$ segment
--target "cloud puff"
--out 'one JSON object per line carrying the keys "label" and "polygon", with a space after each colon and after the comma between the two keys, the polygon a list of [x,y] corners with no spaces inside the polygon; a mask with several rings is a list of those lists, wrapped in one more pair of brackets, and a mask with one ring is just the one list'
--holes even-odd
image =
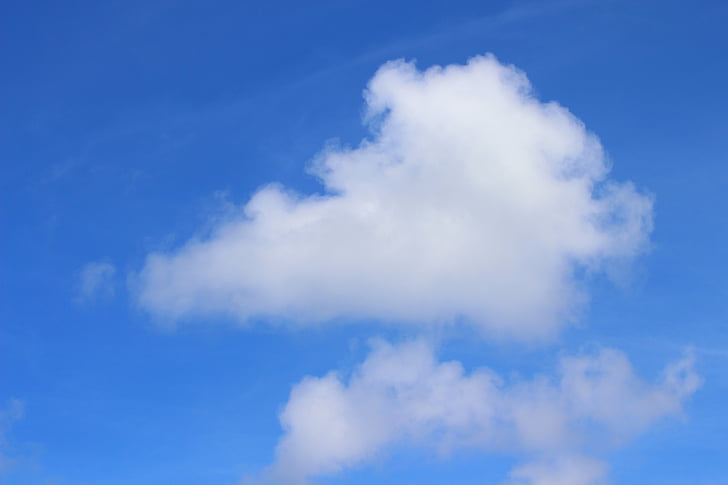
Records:
{"label": "cloud puff", "polygon": [[569,111],[555,103],[537,101],[524,74],[490,56],[472,58],[467,64],[418,70],[411,62],[389,62],[380,68],[365,90],[367,119],[372,135],[355,148],[329,148],[319,155],[310,169],[322,182],[326,193],[301,197],[273,184],[260,190],[237,213],[205,237],[192,240],[171,253],[151,253],[136,279],[140,306],[166,319],[227,314],[243,322],[253,316],[272,316],[303,324],[344,317],[427,324],[462,320],[489,331],[527,338],[548,335],[570,318],[583,300],[575,275],[601,270],[608,261],[632,257],[644,247],[651,229],[652,203],[630,184],[608,180],[608,163],[597,139]]}
{"label": "cloud puff", "polygon": [[503,485],[606,485],[606,478],[607,467],[605,463],[601,461],[581,456],[566,456],[554,460],[531,463],[516,468],[510,474],[510,479]]}
{"label": "cloud puff", "polygon": [[279,419],[285,432],[277,447],[276,461],[264,475],[272,483],[303,484],[311,477],[329,475],[380,457],[395,445],[426,446],[445,454],[464,448],[521,454],[539,459],[512,471],[510,485],[599,484],[607,469],[601,462],[579,456],[579,450],[614,446],[644,430],[658,419],[681,412],[683,401],[701,385],[701,379],[693,370],[690,356],[669,365],[657,383],[647,383],[636,376],[627,358],[617,350],[603,349],[591,355],[581,355],[562,358],[555,377],[538,376],[530,380],[507,382],[490,370],[482,369],[467,374],[459,362],[437,362],[430,347],[421,340],[397,346],[379,342],[366,360],[346,380],[334,372],[320,378],[308,377],[294,387]]}
{"label": "cloud puff", "polygon": [[80,302],[86,302],[101,297],[109,297],[114,295],[114,277],[116,273],[115,266],[107,262],[89,262],[83,266],[79,272],[79,276],[76,300]]}

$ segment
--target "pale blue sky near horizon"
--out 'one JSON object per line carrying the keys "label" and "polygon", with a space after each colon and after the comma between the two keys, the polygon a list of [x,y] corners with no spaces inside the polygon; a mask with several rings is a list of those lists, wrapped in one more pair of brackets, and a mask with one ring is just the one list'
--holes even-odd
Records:
{"label": "pale blue sky near horizon", "polygon": [[[563,104],[599,137],[613,165],[612,177],[629,181],[655,198],[655,223],[649,250],[615,281],[600,275],[588,281],[589,302],[577,321],[549,342],[529,345],[488,341],[463,328],[452,329],[437,353],[443,358],[460,360],[469,369],[485,366],[504,374],[530,375],[554,369],[558,356],[593,346],[612,346],[627,353],[639,375],[652,380],[664,365],[692,347],[704,384],[687,403],[683,417],[661,421],[634,441],[606,454],[613,484],[728,484],[724,447],[728,439],[728,303],[728,163],[728,30],[728,3],[717,1],[604,1],[295,2],[151,1],[4,2],[0,9],[0,230],[0,410],[15,398],[23,403],[22,417],[0,416],[0,484],[231,484],[268,466],[281,433],[278,416],[293,386],[307,375],[320,376],[335,368],[346,373],[365,357],[369,338],[408,339],[414,330],[370,322],[299,329],[253,323],[183,321],[173,329],[161,326],[137,304],[129,283],[150,252],[178,248],[231,203],[243,203],[261,186],[273,182],[305,194],[322,191],[319,181],[307,172],[308,163],[333,139],[354,146],[368,133],[362,123],[363,90],[380,65],[394,59],[416,60],[417,67],[463,63],[485,52],[526,72],[540,100]],[[401,448],[389,456],[313,483],[499,484],[517,459],[507,454],[458,453],[443,458],[426,451]],[[92,262],[109,265],[97,284],[83,287],[83,267]]]}

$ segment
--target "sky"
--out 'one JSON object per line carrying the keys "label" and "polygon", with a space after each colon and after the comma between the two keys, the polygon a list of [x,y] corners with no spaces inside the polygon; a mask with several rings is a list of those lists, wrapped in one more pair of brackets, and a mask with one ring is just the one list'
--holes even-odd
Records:
{"label": "sky", "polygon": [[428,484],[537,485],[728,484],[724,447],[728,436],[728,275],[727,56],[728,5],[718,1],[375,1],[251,2],[179,0],[70,2],[6,1],[0,7],[0,481],[9,485],[179,484],[183,485]]}

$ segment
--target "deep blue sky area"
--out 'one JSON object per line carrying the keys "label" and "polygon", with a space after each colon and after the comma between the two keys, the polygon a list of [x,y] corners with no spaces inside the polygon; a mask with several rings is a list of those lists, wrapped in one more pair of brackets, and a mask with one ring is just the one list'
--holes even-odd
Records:
{"label": "deep blue sky area", "polygon": [[[466,329],[453,329],[438,352],[442,358],[459,360],[469,369],[486,365],[504,374],[545,372],[554,367],[558,356],[593,345],[616,347],[628,354],[638,374],[650,380],[691,345],[703,383],[678,418],[663,421],[607,456],[613,484],[727,484],[728,394],[728,117],[728,3],[719,1],[377,1],[252,2],[179,0],[46,2],[5,0],[0,7],[0,404],[22,400],[23,417],[0,416],[0,483],[11,485],[234,484],[270,464],[281,430],[277,417],[293,385],[307,375],[322,376],[333,368],[347,372],[365,357],[370,336],[399,340],[413,335],[412,329],[369,322],[298,329],[275,325],[187,319],[170,329],[137,306],[132,280],[150,252],[172,250],[202,231],[231,204],[245,203],[256,189],[273,181],[304,195],[324,190],[306,167],[330,141],[355,146],[369,134],[362,122],[364,88],[381,64],[394,59],[416,60],[418,67],[464,63],[473,56],[488,53],[526,72],[540,100],[563,104],[599,137],[613,165],[612,177],[630,181],[655,199],[655,223],[649,251],[615,279],[597,275],[585,282],[591,300],[577,322],[547,343],[524,345],[484,340]],[[454,453],[446,458],[424,450],[396,449],[392,454],[314,483],[499,484],[517,459],[507,454]],[[115,267],[104,291],[81,296],[80,270],[91,261]]]}

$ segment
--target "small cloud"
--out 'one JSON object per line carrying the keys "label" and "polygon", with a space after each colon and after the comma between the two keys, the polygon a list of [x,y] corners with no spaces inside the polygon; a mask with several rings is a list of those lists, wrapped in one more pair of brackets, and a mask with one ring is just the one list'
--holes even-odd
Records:
{"label": "small cloud", "polygon": [[598,460],[580,456],[571,456],[557,459],[531,463],[516,468],[510,474],[510,480],[503,485],[603,485],[607,483],[605,479],[607,468],[606,464]]}
{"label": "small cloud", "polygon": [[77,292],[75,300],[78,302],[87,302],[101,298],[109,298],[113,296],[115,292],[115,281],[116,269],[114,265],[107,262],[89,262],[82,267],[79,273]]}
{"label": "small cloud", "polygon": [[667,366],[663,379],[653,383],[639,378],[626,355],[615,349],[604,348],[595,353],[563,357],[555,375],[536,375],[530,380],[510,381],[485,368],[469,372],[457,361],[439,362],[429,344],[418,340],[398,346],[380,342],[362,364],[348,377],[332,371],[322,377],[307,377],[294,387],[280,417],[284,433],[278,444],[275,463],[263,473],[262,482],[280,485],[301,485],[316,477],[330,476],[385,456],[396,446],[426,447],[444,456],[468,448],[491,452],[507,452],[531,461],[511,471],[507,485],[595,485],[604,483],[607,466],[597,458],[583,456],[584,450],[609,450],[644,432],[661,419],[680,415],[684,403],[698,388],[703,379],[694,371],[690,356]]}

